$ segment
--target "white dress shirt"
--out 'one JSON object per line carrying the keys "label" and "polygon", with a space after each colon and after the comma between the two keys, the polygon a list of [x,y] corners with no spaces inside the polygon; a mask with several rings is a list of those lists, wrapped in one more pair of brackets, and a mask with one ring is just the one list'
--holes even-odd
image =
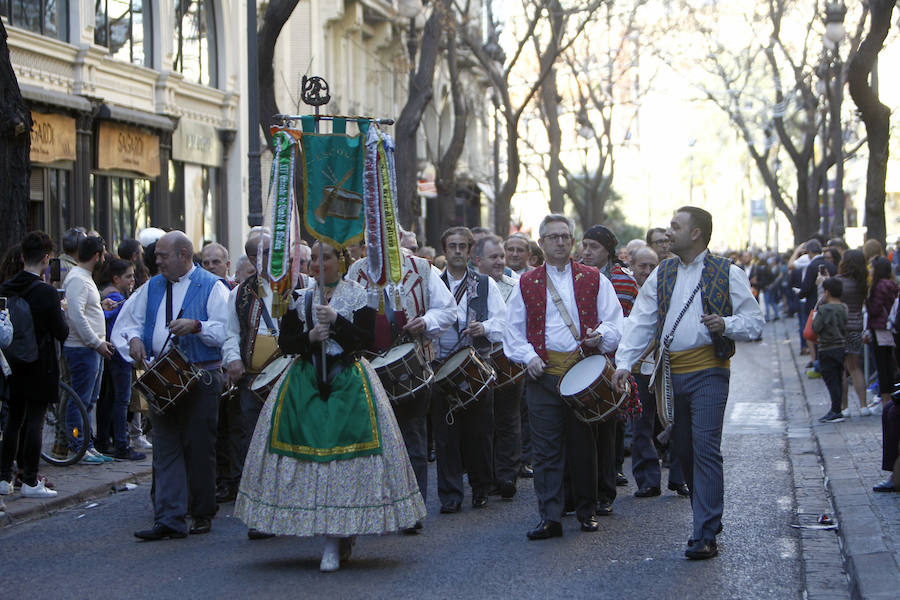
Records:
{"label": "white dress shirt", "polygon": [[[616,355],[617,368],[630,370],[652,341],[657,327],[657,283],[658,267],[649,276],[640,290],[631,313],[625,321],[623,336]],[[723,317],[725,325],[724,335],[735,341],[747,341],[758,338],[761,334],[764,321],[758,302],[753,297],[746,273],[739,267],[732,264],[729,270],[729,287],[733,315]],[[708,251],[704,251],[688,264],[684,264],[678,257],[677,276],[662,332],[663,337],[669,335],[678,316],[694,289],[700,281],[706,256]],[[703,308],[699,291],[675,331],[670,350],[674,352],[693,349],[713,343],[708,328],[701,323]]]}
{"label": "white dress shirt", "polygon": [[[135,338],[142,339],[143,335],[149,285],[145,284],[136,290],[127,300],[117,318],[112,334],[112,342],[126,361],[132,362],[129,350],[129,342]],[[226,339],[229,290],[224,284],[212,286],[207,302],[208,321],[201,321],[201,331],[197,334],[203,343],[211,347],[221,347]],[[152,348],[145,348],[148,356],[157,357],[164,351],[163,347],[169,335],[165,322],[166,303],[164,298],[158,309],[152,339]],[[198,266],[194,265],[188,272],[172,284],[172,298],[173,318],[177,318],[191,282],[189,277]]]}
{"label": "white dress shirt", "polygon": [[[433,340],[437,340],[445,330],[452,326],[456,319],[457,307],[453,296],[441,279],[441,272],[432,265],[428,276],[428,308],[423,316],[426,326],[426,335]],[[403,308],[394,307],[395,311]]]}
{"label": "white dress shirt", "polygon": [[[521,281],[528,276],[524,275],[508,300],[507,317],[507,326],[503,337],[504,353],[511,361],[527,364],[538,355],[527,339],[525,306],[521,291]],[[586,324],[586,328],[593,328],[603,336],[599,349],[602,353],[609,353],[615,351],[621,336],[623,312],[612,285],[607,278],[600,276],[598,293],[596,299],[599,324]],[[548,289],[546,296],[545,337],[545,349],[560,352],[572,352],[578,347],[579,341],[575,339],[559,313]],[[576,304],[571,261],[561,270],[550,265],[546,267],[547,275],[554,285],[576,329],[580,332],[580,319]]]}
{"label": "white dress shirt", "polygon": [[[226,324],[226,338],[222,348],[223,358],[223,364],[227,365],[236,360],[241,360],[240,324],[236,308],[237,297],[240,284],[231,290],[228,296],[228,316]],[[267,279],[263,279],[261,283],[262,292],[260,299],[269,315],[272,315],[272,293],[270,285]],[[257,334],[270,335],[269,326],[261,314]],[[278,319],[272,318],[272,323],[275,329],[274,335],[278,336]]]}
{"label": "white dress shirt", "polygon": [[[501,342],[506,324],[506,305],[496,283],[491,277],[487,277],[488,285],[488,296],[487,300],[488,318],[481,322],[484,327],[486,337],[492,342]],[[474,314],[468,316],[468,293],[465,292],[456,308],[456,327],[450,327],[441,334],[438,343],[438,358],[442,359],[447,357],[453,351],[469,343],[460,344],[460,336],[462,331],[468,327],[468,320],[474,320]],[[455,293],[463,279],[455,279],[448,270],[447,275],[450,288],[451,297],[455,299]]]}

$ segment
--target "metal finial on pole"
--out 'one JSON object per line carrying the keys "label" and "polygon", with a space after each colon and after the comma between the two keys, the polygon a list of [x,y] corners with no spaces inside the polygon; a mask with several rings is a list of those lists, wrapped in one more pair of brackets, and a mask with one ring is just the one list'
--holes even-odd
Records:
{"label": "metal finial on pole", "polygon": [[[320,107],[331,101],[328,84],[321,76],[308,77],[304,75],[301,81],[301,99],[306,104],[315,107],[315,120],[314,127],[315,133],[319,134],[319,119]],[[320,304],[325,305],[324,260],[321,241],[320,241],[319,266],[319,296]],[[322,382],[327,383],[326,347],[324,341],[321,346],[321,366]]]}

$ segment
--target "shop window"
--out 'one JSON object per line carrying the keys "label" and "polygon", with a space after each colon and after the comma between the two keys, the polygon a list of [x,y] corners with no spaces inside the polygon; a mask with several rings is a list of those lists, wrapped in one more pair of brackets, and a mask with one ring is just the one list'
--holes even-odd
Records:
{"label": "shop window", "polygon": [[183,73],[186,80],[212,87],[217,87],[217,44],[215,15],[212,0],[174,0],[175,11],[174,60],[173,70]]}
{"label": "shop window", "polygon": [[9,25],[65,41],[68,39],[67,33],[68,21],[68,0],[0,0],[0,15],[7,18]]}
{"label": "shop window", "polygon": [[150,221],[149,216],[150,181],[146,179],[135,179],[119,177],[109,177],[110,189],[111,230],[109,243],[112,248],[125,238],[134,238],[138,231],[149,226]]}
{"label": "shop window", "polygon": [[151,4],[150,0],[95,0],[95,44],[109,48],[110,53],[115,59],[140,65],[152,66],[152,54],[151,47],[152,39]]}
{"label": "shop window", "polygon": [[55,240],[60,240],[63,232],[70,226],[69,202],[71,171],[64,169],[46,168],[33,166],[31,175],[30,188],[30,201],[28,206],[26,230],[43,230]]}

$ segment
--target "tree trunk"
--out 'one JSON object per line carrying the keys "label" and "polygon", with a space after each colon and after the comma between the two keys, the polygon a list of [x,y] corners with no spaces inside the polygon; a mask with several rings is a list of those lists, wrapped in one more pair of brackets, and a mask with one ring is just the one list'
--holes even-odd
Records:
{"label": "tree trunk", "polygon": [[455,224],[456,190],[457,185],[456,172],[457,164],[465,146],[465,142],[467,131],[468,109],[461,87],[457,61],[457,46],[455,26],[447,30],[447,59],[454,115],[452,135],[447,147],[437,163],[436,172],[436,185],[439,205],[441,213],[441,229],[445,228]]}
{"label": "tree trunk", "polygon": [[30,159],[30,149],[32,122],[30,112],[22,97],[16,76],[11,64],[5,27],[0,20],[0,183],[0,257],[11,246],[20,242],[25,235],[27,206],[29,199],[29,186],[31,170]]}
{"label": "tree trunk", "polygon": [[516,190],[518,179],[521,169],[518,147],[518,133],[517,128],[518,118],[510,115],[511,108],[508,94],[504,94],[504,104],[506,108],[507,158],[507,179],[502,187],[495,200],[495,215],[494,232],[504,238],[510,234],[510,208],[511,200]]}
{"label": "tree trunk", "polygon": [[[268,147],[272,146],[272,139],[269,129],[272,122],[272,116],[281,112],[278,108],[276,100],[275,89],[274,57],[277,40],[283,27],[297,5],[299,0],[271,0],[268,4],[262,25],[259,30],[258,37],[259,107],[260,126],[264,133]],[[258,132],[250,132],[250,135],[258,134]]]}
{"label": "tree trunk", "polygon": [[451,15],[451,0],[434,1],[432,12],[422,32],[418,66],[410,81],[409,96],[394,127],[396,147],[395,157],[399,218],[401,226],[411,229],[420,212],[417,189],[417,132],[424,110],[433,97],[433,83],[435,67],[443,25],[443,18]]}
{"label": "tree trunk", "polygon": [[857,106],[866,128],[869,153],[867,172],[865,211],[866,237],[885,244],[886,228],[884,209],[886,172],[889,153],[889,129],[891,110],[879,100],[876,89],[868,82],[891,25],[891,17],[896,0],[870,0],[870,31],[860,45],[858,52],[850,61],[847,78],[851,97]]}

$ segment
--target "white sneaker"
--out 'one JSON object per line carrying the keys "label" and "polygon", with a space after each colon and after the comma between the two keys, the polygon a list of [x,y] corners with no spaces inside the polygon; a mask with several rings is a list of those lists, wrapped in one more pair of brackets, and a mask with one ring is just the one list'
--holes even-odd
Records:
{"label": "white sneaker", "polygon": [[8,495],[13,493],[13,486],[12,482],[6,481],[0,481],[0,495]]}
{"label": "white sneaker", "polygon": [[140,435],[133,437],[131,441],[131,447],[137,449],[148,450],[153,448],[152,443],[148,441],[145,435],[141,434]]}
{"label": "white sneaker", "polygon": [[42,498],[57,497],[57,491],[46,488],[45,484],[43,479],[39,479],[34,487],[23,483],[21,489],[21,494],[23,497]]}
{"label": "white sneaker", "polygon": [[328,537],[325,542],[325,546],[320,565],[320,572],[334,572],[338,570],[340,566],[339,549],[339,539],[337,538]]}
{"label": "white sneaker", "polygon": [[868,407],[864,407],[860,408],[860,415],[861,417],[870,416],[872,413],[870,408]]}
{"label": "white sneaker", "polygon": [[848,418],[852,417],[851,416],[851,412],[849,407],[848,407],[844,409],[843,409],[841,413],[843,417]]}

